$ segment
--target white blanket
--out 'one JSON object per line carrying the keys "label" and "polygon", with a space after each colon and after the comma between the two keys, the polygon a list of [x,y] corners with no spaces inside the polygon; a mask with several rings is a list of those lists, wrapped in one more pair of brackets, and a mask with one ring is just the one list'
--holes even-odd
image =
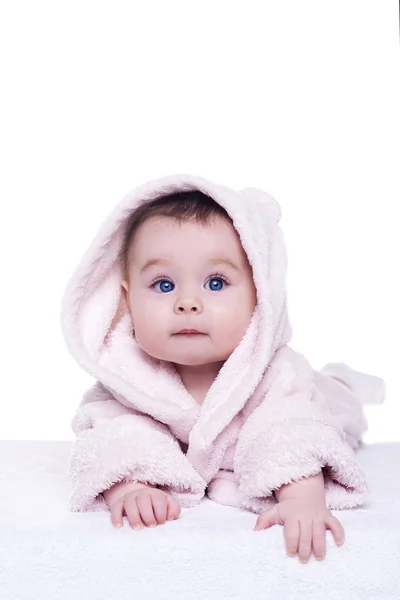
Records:
{"label": "white blanket", "polygon": [[258,515],[214,503],[207,498],[194,509],[183,509],[179,519],[154,528],[134,531],[124,516],[124,527],[118,530],[112,527],[109,512],[73,513],[67,510],[69,489],[67,465],[72,442],[20,441],[0,441],[0,600],[81,600],[162,600],[166,599],[205,600],[241,599],[286,600],[331,600],[400,600],[400,443],[366,444],[355,455],[368,476],[371,492],[371,502],[363,508],[333,512],[345,527],[346,543],[338,548],[327,530],[327,553],[324,561],[317,562],[312,555],[307,565],[286,556],[282,526],[258,532],[252,531]]}

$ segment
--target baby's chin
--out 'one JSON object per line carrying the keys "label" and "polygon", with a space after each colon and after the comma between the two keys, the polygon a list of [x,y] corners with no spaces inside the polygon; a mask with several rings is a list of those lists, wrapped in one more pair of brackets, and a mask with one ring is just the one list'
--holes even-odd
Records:
{"label": "baby's chin", "polygon": [[183,340],[167,338],[162,345],[154,345],[146,343],[140,343],[140,339],[136,338],[137,343],[141,349],[154,359],[187,366],[197,366],[226,361],[235,349],[235,347],[214,348],[210,336],[204,334],[204,339],[199,338],[185,339],[183,335],[180,336]]}
{"label": "baby's chin", "polygon": [[158,356],[159,359],[165,361],[179,365],[186,366],[200,366],[224,360],[218,356],[210,356],[210,354],[202,353],[163,353]]}
{"label": "baby's chin", "polygon": [[199,349],[190,349],[188,348],[177,351],[168,351],[164,348],[163,350],[148,349],[141,347],[151,357],[159,360],[186,366],[199,366],[217,362],[224,361],[229,357],[230,353],[213,353],[202,351]]}

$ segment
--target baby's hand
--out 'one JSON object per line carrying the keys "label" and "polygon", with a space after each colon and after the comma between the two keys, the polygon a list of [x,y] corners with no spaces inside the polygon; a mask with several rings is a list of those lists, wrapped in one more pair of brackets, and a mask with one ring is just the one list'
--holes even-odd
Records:
{"label": "baby's hand", "polygon": [[154,527],[158,524],[163,524],[168,520],[174,520],[180,515],[181,509],[179,503],[173,499],[170,495],[160,489],[154,488],[145,487],[129,491],[115,501],[110,508],[111,512],[111,518],[114,526],[119,527],[123,527],[123,520],[122,518],[124,509],[132,528],[136,529],[141,529],[145,526]]}
{"label": "baby's hand", "polygon": [[330,510],[321,502],[314,502],[309,499],[287,499],[277,503],[273,508],[260,514],[256,522],[255,530],[265,529],[276,524],[284,525],[284,533],[286,544],[287,556],[296,556],[298,551],[300,561],[306,563],[310,557],[312,547],[316,560],[323,560],[326,550],[326,528],[330,529],[337,545],[343,545],[345,538],[344,530],[338,519],[332,515]]}

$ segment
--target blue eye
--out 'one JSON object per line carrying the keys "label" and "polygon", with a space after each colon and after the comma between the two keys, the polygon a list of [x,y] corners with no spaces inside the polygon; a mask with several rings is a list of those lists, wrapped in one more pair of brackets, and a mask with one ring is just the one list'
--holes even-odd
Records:
{"label": "blue eye", "polygon": [[[156,284],[160,283],[160,287],[165,286],[159,290],[163,292],[169,292],[174,290],[170,287],[175,285],[168,279],[164,277],[160,277],[150,284],[150,288],[155,288]],[[228,285],[230,284],[225,277],[216,273],[215,275],[210,278],[207,283],[214,282],[210,289],[213,291],[220,291],[224,287],[216,287],[216,285],[219,286],[222,282]]]}
{"label": "blue eye", "polygon": [[[219,277],[212,277],[208,282],[208,283],[215,282],[217,283],[217,285],[224,282],[226,283],[225,280]],[[223,288],[216,288],[213,286],[210,288],[214,291],[218,291]]]}
{"label": "blue eye", "polygon": [[150,286],[154,288],[157,283],[160,283],[161,285],[165,285],[167,289],[161,289],[160,291],[166,292],[170,292],[171,290],[171,286],[173,286],[172,282],[171,282],[168,280],[159,280],[157,281]]}

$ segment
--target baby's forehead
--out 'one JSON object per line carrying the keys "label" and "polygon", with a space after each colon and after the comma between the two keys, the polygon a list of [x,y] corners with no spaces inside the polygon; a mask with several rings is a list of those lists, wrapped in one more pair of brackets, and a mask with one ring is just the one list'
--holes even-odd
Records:
{"label": "baby's forehead", "polygon": [[245,270],[250,266],[247,255],[243,248],[239,235],[232,223],[225,219],[219,218],[211,220],[207,223],[173,219],[162,216],[157,216],[146,220],[137,231],[130,248],[129,257],[129,263],[136,266],[151,259],[168,257],[172,261],[183,258],[185,253],[189,256],[195,256],[197,260],[202,260],[224,257],[230,260],[240,268]]}
{"label": "baby's forehead", "polygon": [[199,253],[207,254],[207,251],[214,248],[228,249],[232,252],[243,250],[240,237],[234,226],[225,220],[221,219],[204,224],[203,222],[185,221],[178,222],[170,219],[152,219],[152,223],[144,223],[141,233],[137,237],[138,245],[162,246],[168,240],[176,243],[170,248],[172,249],[182,243],[190,245],[203,242],[204,246],[198,247]]}
{"label": "baby's forehead", "polygon": [[174,230],[179,229],[188,229],[209,230],[225,228],[225,229],[229,229],[236,231],[231,221],[220,216],[211,217],[206,220],[192,217],[188,218],[169,217],[164,215],[158,215],[147,218],[139,227],[139,229],[147,229],[158,228]]}
{"label": "baby's forehead", "polygon": [[[191,221],[179,221],[168,218],[159,217],[150,219],[141,225],[132,241],[132,246],[136,246],[138,250],[145,247],[160,247],[167,246],[169,250],[184,243],[189,246],[196,243],[200,243],[206,246],[212,245],[213,247],[235,245],[241,245],[239,235],[232,225],[224,221],[206,223]],[[174,243],[170,247],[171,241]]]}

